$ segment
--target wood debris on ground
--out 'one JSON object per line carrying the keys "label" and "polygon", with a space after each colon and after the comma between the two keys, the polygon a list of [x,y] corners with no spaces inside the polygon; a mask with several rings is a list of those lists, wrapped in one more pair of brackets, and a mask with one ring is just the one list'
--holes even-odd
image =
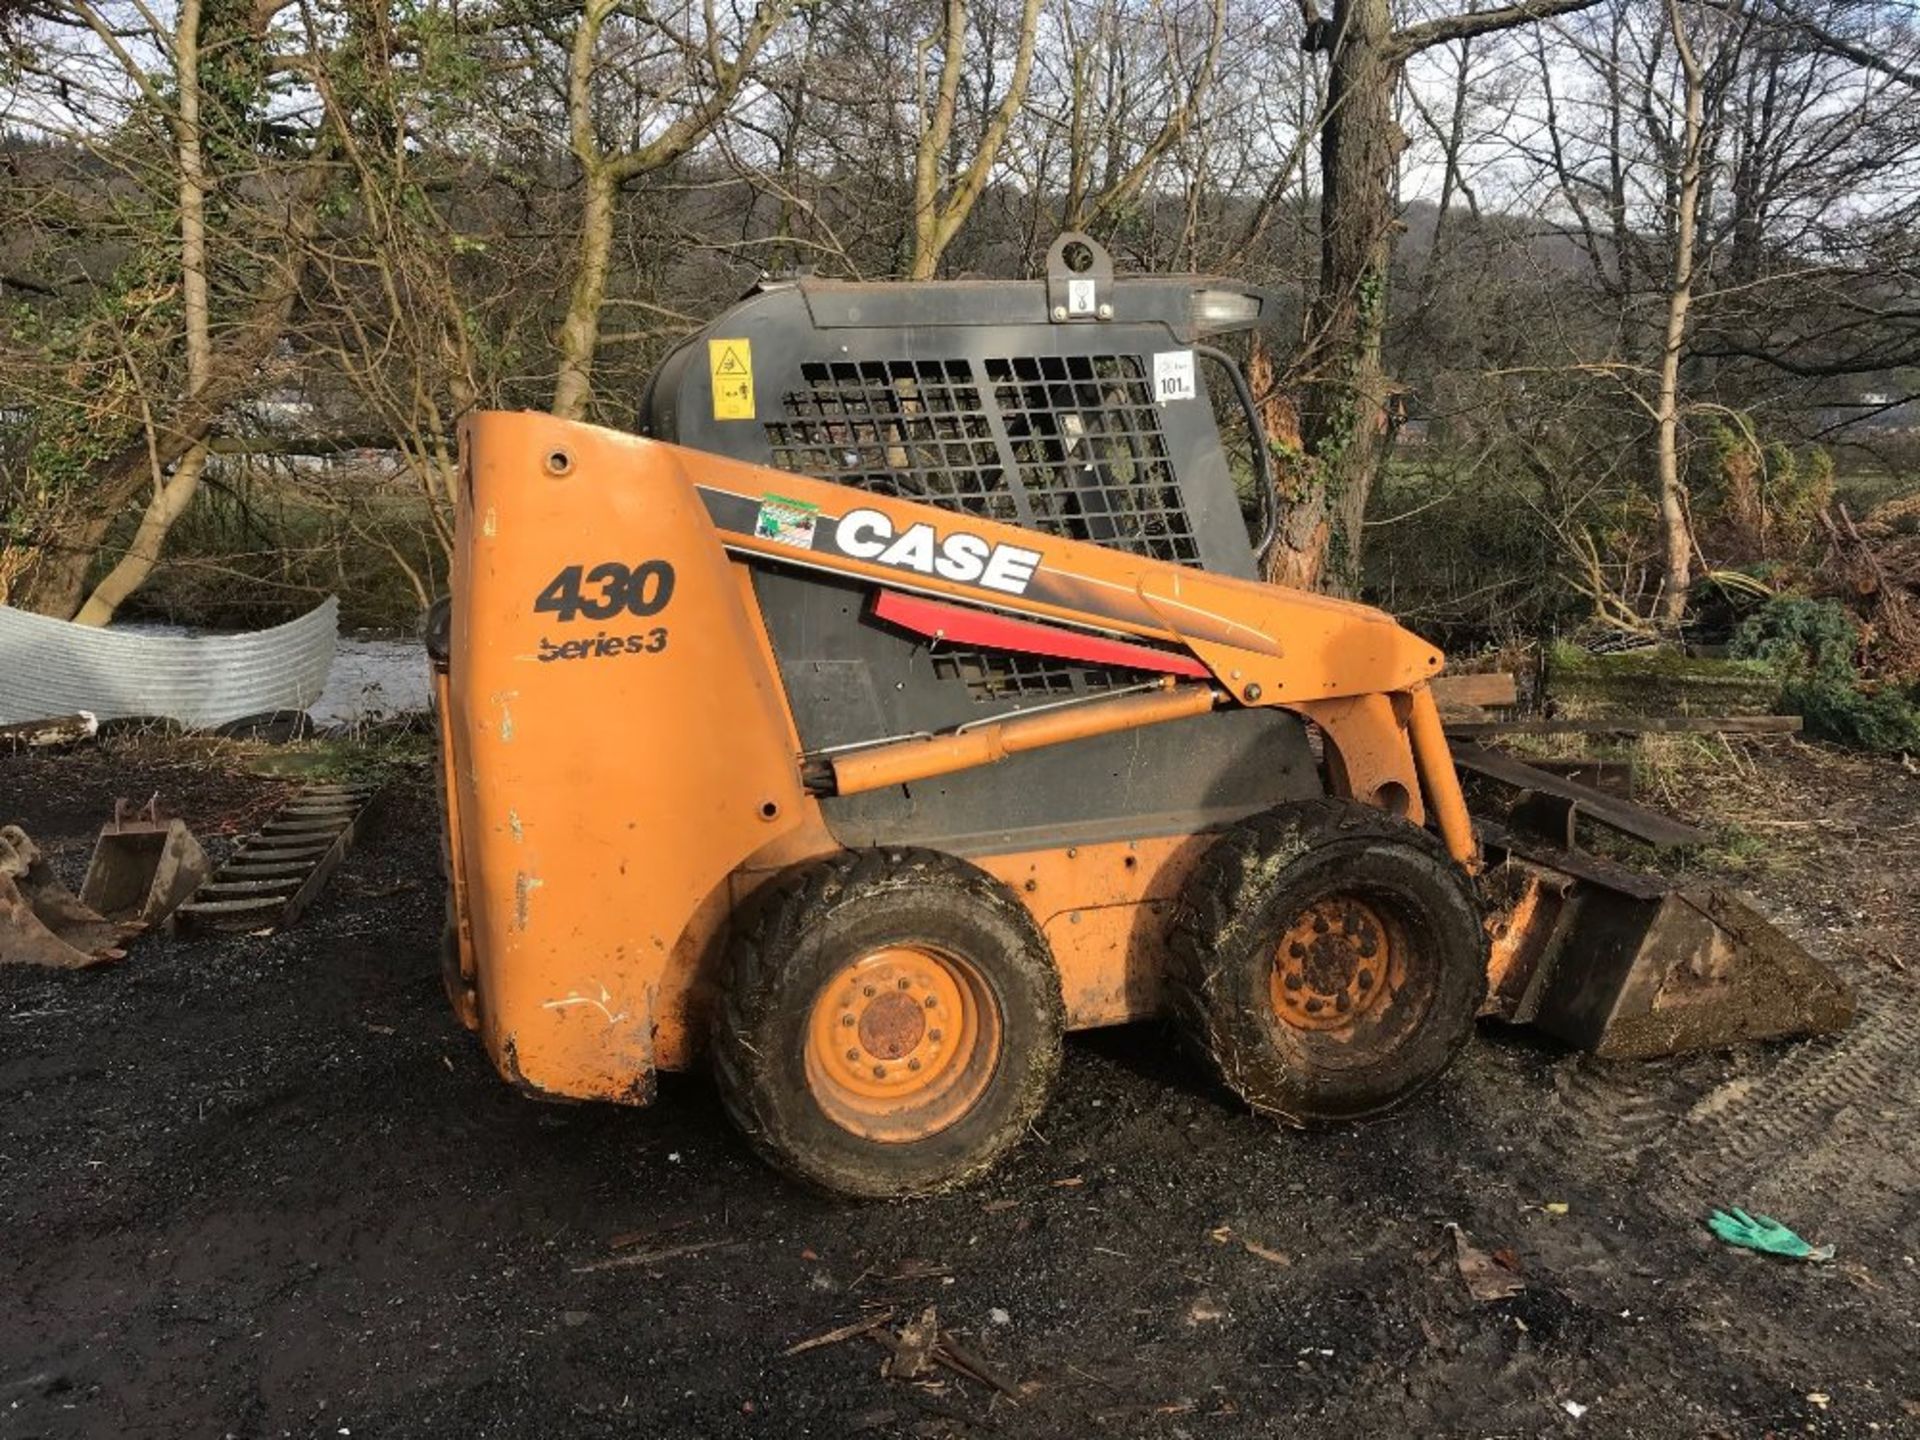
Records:
{"label": "wood debris on ground", "polygon": [[641,1267],[713,1250],[738,1248],[742,1242],[727,1240],[710,1240],[700,1242],[632,1252],[574,1267],[573,1274],[585,1274],[608,1270]]}
{"label": "wood debris on ground", "polygon": [[888,1353],[881,1372],[891,1378],[925,1383],[938,1367],[993,1389],[1017,1405],[1021,1392],[977,1351],[940,1323],[937,1307],[929,1306],[893,1331],[887,1328],[897,1312],[892,1308],[795,1343],[782,1353],[789,1357],[858,1338],[870,1339]]}

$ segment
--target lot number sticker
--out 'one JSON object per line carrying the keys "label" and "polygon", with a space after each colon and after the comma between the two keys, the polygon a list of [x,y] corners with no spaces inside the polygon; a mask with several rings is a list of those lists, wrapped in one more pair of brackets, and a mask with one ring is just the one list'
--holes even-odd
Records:
{"label": "lot number sticker", "polygon": [[1194,356],[1192,351],[1156,352],[1153,357],[1153,373],[1156,400],[1162,404],[1173,401],[1194,399],[1197,394]]}

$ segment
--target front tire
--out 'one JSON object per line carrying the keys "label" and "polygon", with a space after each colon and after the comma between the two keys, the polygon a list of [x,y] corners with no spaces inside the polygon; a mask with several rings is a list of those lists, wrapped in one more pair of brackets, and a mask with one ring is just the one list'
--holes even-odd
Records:
{"label": "front tire", "polygon": [[1353,801],[1330,799],[1284,805],[1239,823],[1218,840],[1192,876],[1173,935],[1172,997],[1182,1029],[1228,1087],[1256,1110],[1295,1126],[1352,1120],[1384,1112],[1409,1098],[1443,1072],[1470,1035],[1485,992],[1487,941],[1472,882],[1432,835],[1403,820]]}
{"label": "front tire", "polygon": [[986,1171],[1016,1144],[1047,1101],[1059,1071],[1064,1014],[1058,980],[1045,940],[1020,902],[999,882],[962,860],[929,850],[893,849],[849,852],[808,866],[758,903],[730,947],[724,994],[716,1008],[712,1052],[719,1093],[733,1121],[765,1160],[805,1183],[834,1193],[869,1198],[924,1194],[956,1187]]}

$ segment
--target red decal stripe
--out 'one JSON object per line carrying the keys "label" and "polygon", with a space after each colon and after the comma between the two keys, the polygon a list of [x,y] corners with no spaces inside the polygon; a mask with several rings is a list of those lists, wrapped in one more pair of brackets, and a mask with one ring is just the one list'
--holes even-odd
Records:
{"label": "red decal stripe", "polygon": [[955,644],[1018,652],[1094,664],[1206,679],[1211,672],[1197,659],[1148,646],[1098,637],[983,610],[946,604],[901,592],[883,589],[876,596],[872,612],[879,618],[924,636]]}

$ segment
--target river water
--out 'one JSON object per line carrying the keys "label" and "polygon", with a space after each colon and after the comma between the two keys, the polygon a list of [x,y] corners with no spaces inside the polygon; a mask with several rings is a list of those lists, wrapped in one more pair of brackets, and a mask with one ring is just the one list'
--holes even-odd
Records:
{"label": "river water", "polygon": [[430,671],[423,645],[416,639],[399,639],[344,635],[339,636],[334,662],[322,694],[308,712],[319,726],[352,726],[429,709],[430,701]]}

